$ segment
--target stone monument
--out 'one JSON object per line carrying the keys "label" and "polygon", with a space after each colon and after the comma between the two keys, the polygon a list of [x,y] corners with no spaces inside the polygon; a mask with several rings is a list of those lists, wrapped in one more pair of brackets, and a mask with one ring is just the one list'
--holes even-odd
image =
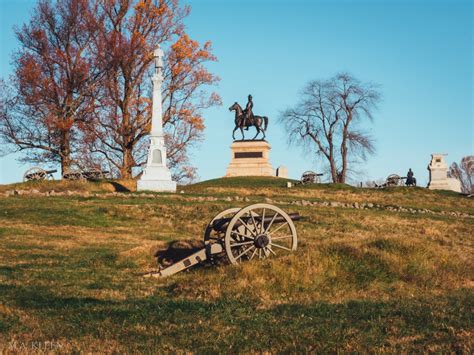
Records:
{"label": "stone monument", "polygon": [[279,166],[276,170],[276,176],[279,177],[284,178],[288,178],[288,171],[287,167],[283,166]]}
{"label": "stone monument", "polygon": [[270,144],[264,140],[244,140],[242,141],[234,141],[231,146],[232,156],[231,161],[227,169],[225,177],[242,176],[275,176],[274,171],[269,161],[269,152],[271,148]]}
{"label": "stone monument", "polygon": [[155,71],[152,80],[153,84],[152,119],[150,138],[150,144],[146,166],[140,179],[137,184],[137,190],[165,191],[176,192],[176,182],[172,181],[170,172],[166,165],[166,148],[164,144],[164,138],[162,116],[162,101],[161,88],[163,80],[162,67],[163,69],[163,51],[158,47],[154,52]]}
{"label": "stone monument", "polygon": [[458,192],[461,192],[461,186],[460,181],[454,178],[448,178],[447,174],[448,168],[444,158],[448,154],[431,154],[431,161],[427,168],[429,171],[429,178],[428,189],[437,190],[450,190]]}
{"label": "stone monument", "polygon": [[[236,101],[229,109],[229,111],[235,111],[235,117],[234,119],[235,127],[232,134],[234,141],[231,146],[232,157],[225,176],[227,177],[240,176],[275,176],[275,172],[269,161],[269,154],[271,147],[269,143],[265,140],[265,133],[268,126],[268,117],[255,115],[252,110],[253,106],[252,95],[248,95],[248,102],[244,110]],[[248,130],[251,126],[256,129],[256,135],[251,139],[245,139],[245,135],[244,130]],[[235,132],[240,129],[242,140],[235,140]],[[256,139],[259,134],[262,134],[262,139]]]}

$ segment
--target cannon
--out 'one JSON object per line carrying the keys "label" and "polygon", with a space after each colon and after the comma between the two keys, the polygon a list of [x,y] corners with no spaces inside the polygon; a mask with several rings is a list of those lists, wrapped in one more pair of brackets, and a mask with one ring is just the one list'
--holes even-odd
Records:
{"label": "cannon", "polygon": [[[396,174],[392,174],[387,177],[387,178],[384,184],[380,185],[374,185],[379,188],[390,187],[403,186],[404,184],[407,186],[416,186],[416,178],[412,177],[412,181],[409,181],[407,177],[400,177],[400,176]],[[403,182],[406,181],[406,183]]]}
{"label": "cannon", "polygon": [[323,174],[319,174],[312,171],[305,171],[302,175],[300,180],[300,184],[304,184],[303,185],[307,184],[320,183],[321,181],[320,177],[324,175]]}
{"label": "cannon", "polygon": [[387,187],[400,186],[404,185],[403,184],[403,178],[396,174],[392,174],[388,176],[384,185]]}
{"label": "cannon", "polygon": [[54,180],[54,176],[52,174],[56,173],[58,171],[56,170],[46,170],[42,168],[38,167],[33,167],[29,169],[24,173],[23,180],[24,182],[31,181],[50,180]]}
{"label": "cannon", "polygon": [[71,169],[64,171],[62,175],[62,178],[66,180],[80,180],[84,179],[84,178],[81,171],[72,169]]}
{"label": "cannon", "polygon": [[82,174],[83,178],[87,179],[88,180],[92,180],[105,179],[109,173],[109,171],[105,171],[96,169],[95,170],[83,171]]}
{"label": "cannon", "polygon": [[167,277],[189,268],[197,264],[207,262],[214,262],[218,259],[224,258],[229,264],[237,264],[255,259],[261,260],[293,252],[297,247],[297,232],[293,222],[301,218],[298,213],[288,214],[278,207],[268,204],[260,203],[241,208],[232,208],[222,211],[209,222],[204,233],[204,247],[193,254],[159,271],[146,274],[147,277]]}
{"label": "cannon", "polygon": [[392,174],[388,176],[383,184],[379,185],[378,185],[374,182],[376,188],[382,188],[389,187],[402,186],[403,184],[403,178],[396,174]]}
{"label": "cannon", "polygon": [[104,171],[97,169],[84,171],[76,170],[71,169],[64,172],[62,178],[68,180],[95,180],[107,178],[107,174],[109,174],[109,171]]}

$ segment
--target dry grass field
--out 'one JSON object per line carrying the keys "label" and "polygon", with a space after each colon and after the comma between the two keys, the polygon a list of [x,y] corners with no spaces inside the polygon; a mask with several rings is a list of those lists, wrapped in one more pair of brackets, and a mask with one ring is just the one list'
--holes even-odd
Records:
{"label": "dry grass field", "polygon": [[[214,180],[180,188],[184,193],[139,195],[133,192],[134,183],[121,181],[81,183],[49,182],[0,186],[0,194],[10,190],[65,191],[84,192],[84,196],[63,193],[59,196],[27,195],[0,197],[0,351],[53,347],[64,352],[184,352],[268,352],[349,351],[404,352],[421,351],[469,353],[473,351],[474,259],[474,200],[453,193],[429,191],[421,188],[358,189],[342,185],[299,186],[288,189],[283,179],[236,178]],[[305,218],[297,223],[299,249],[291,255],[234,266],[227,265],[198,267],[166,279],[146,279],[139,275],[156,267],[155,251],[164,249],[173,241],[201,240],[205,226],[214,215],[225,208],[272,200],[287,212],[298,212]],[[113,196],[112,191],[125,191]]]}

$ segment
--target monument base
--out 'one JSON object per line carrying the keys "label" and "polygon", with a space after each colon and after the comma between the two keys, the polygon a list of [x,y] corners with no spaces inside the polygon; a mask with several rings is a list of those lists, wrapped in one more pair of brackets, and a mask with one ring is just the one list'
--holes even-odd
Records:
{"label": "monument base", "polygon": [[234,141],[231,146],[232,158],[230,163],[227,169],[225,177],[248,176],[275,176],[274,170],[269,161],[269,153],[271,146],[265,140],[261,140],[257,141]]}
{"label": "monument base", "polygon": [[431,190],[450,190],[456,192],[461,192],[461,184],[459,180],[454,178],[446,178],[446,180],[438,181],[432,181],[428,184],[427,188]]}
{"label": "monument base", "polygon": [[428,169],[430,173],[430,180],[428,184],[427,188],[431,190],[449,190],[457,192],[461,192],[461,185],[460,181],[454,178],[448,178],[447,174],[448,172],[448,167],[446,163],[444,157],[448,154],[439,153],[431,154],[432,158],[430,164],[428,165]]}
{"label": "monument base", "polygon": [[164,165],[156,166],[151,165],[146,167],[140,179],[137,183],[137,191],[142,191],[144,190],[162,192],[176,192],[176,182],[171,180],[171,174],[169,170]]}
{"label": "monument base", "polygon": [[146,191],[167,192],[176,192],[176,182],[172,181],[160,180],[139,180],[137,183],[137,191],[141,191],[148,190]]}

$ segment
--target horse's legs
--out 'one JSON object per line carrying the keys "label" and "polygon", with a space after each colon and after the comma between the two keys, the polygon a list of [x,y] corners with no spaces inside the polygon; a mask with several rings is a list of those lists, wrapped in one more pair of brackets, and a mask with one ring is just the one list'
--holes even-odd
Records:
{"label": "horse's legs", "polygon": [[256,140],[254,139],[259,135],[260,131],[260,129],[256,124],[255,128],[256,127],[257,132],[255,136],[254,136],[252,140]]}
{"label": "horse's legs", "polygon": [[236,126],[233,131],[232,134],[233,139],[235,140],[235,133],[238,127]]}
{"label": "horse's legs", "polygon": [[241,126],[240,129],[242,137],[242,140],[245,140],[244,131],[243,130],[243,126]]}

